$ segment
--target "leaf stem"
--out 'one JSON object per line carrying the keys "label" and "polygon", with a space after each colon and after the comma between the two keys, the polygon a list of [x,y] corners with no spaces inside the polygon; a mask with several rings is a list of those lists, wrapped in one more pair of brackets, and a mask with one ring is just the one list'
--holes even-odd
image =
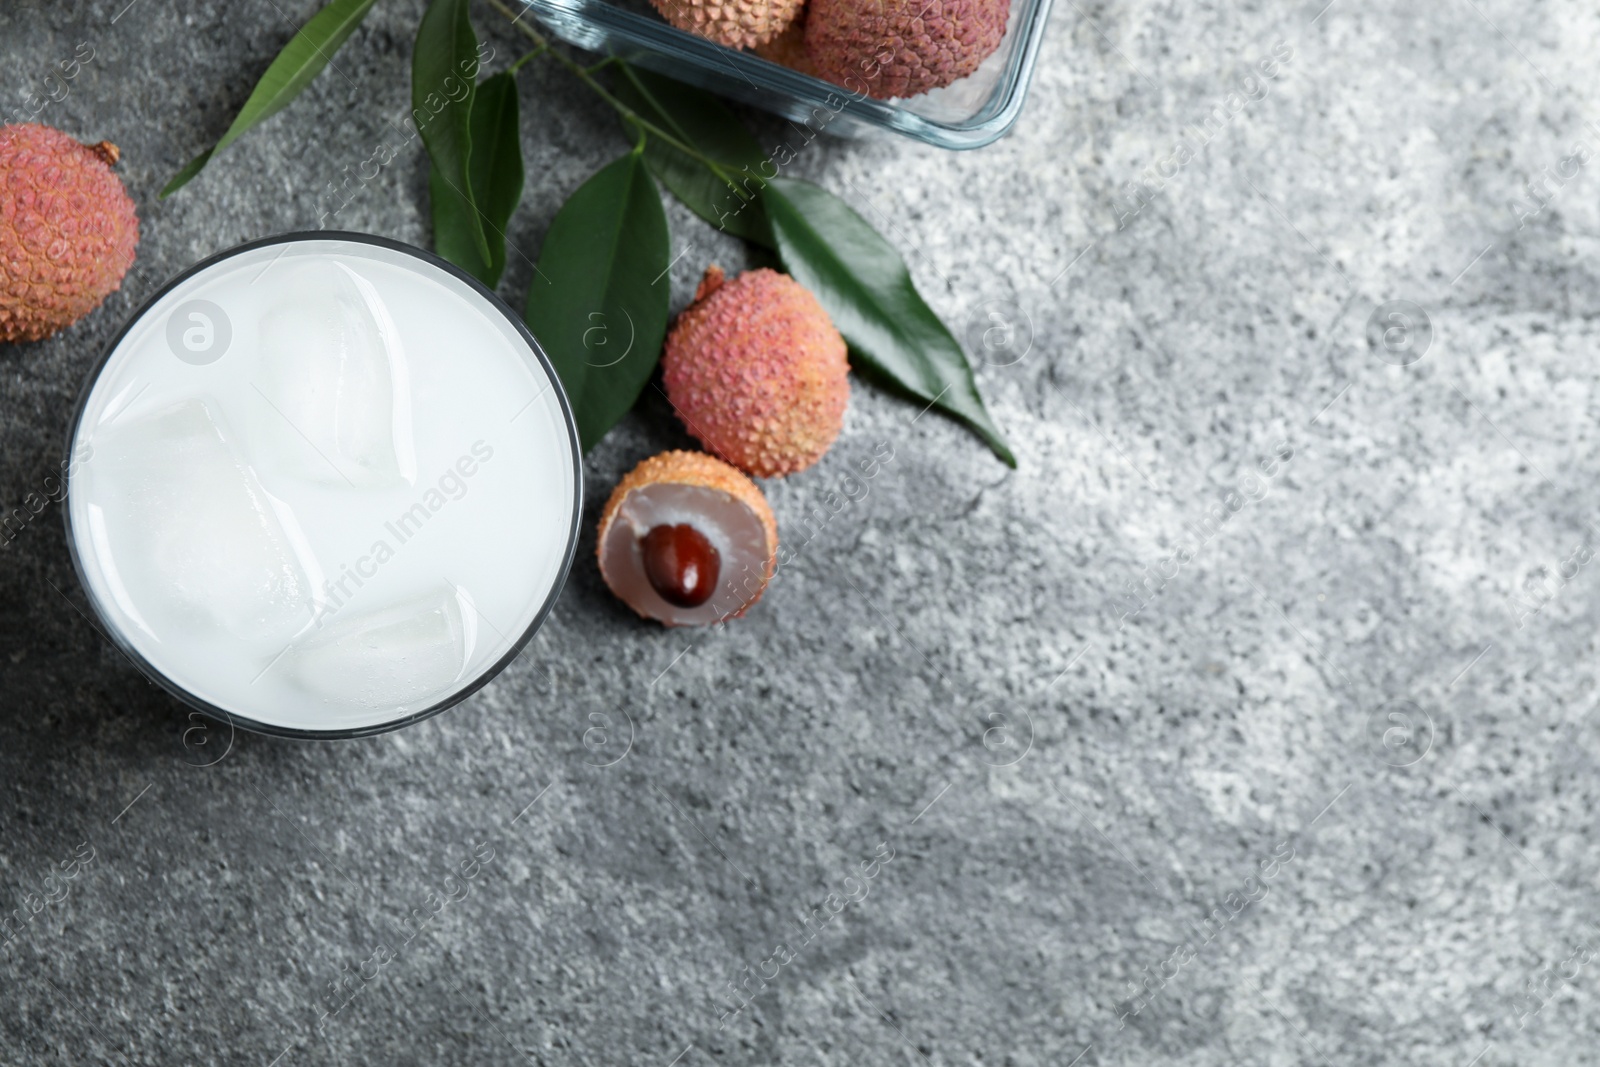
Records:
{"label": "leaf stem", "polygon": [[658,126],[618,99],[593,76],[592,70],[599,70],[612,63],[622,63],[614,57],[609,57],[589,69],[553,46],[544,35],[520,20],[520,16],[502,0],[488,0],[489,4],[511,19],[514,25],[539,46],[530,56],[547,52],[617,112],[644,130],[704,165],[719,179],[730,186],[737,188],[737,183],[722,164],[701,152],[697,148]]}
{"label": "leaf stem", "polygon": [[549,43],[544,43],[520,57],[507,69],[507,73],[515,75],[521,67],[531,60],[540,56],[551,49]]}

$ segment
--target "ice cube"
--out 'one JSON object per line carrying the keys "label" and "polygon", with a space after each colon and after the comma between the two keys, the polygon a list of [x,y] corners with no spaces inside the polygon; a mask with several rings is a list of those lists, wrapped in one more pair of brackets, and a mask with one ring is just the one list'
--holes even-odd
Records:
{"label": "ice cube", "polygon": [[358,615],[326,610],[318,619],[318,630],[295,641],[283,656],[281,669],[302,689],[331,703],[398,710],[417,710],[441,699],[466,671],[477,643],[478,613],[469,595],[458,587],[442,587],[420,597]]}
{"label": "ice cube", "polygon": [[233,445],[233,438],[210,401],[192,398],[138,419],[101,426],[91,439],[95,453],[86,468],[101,510],[95,544],[113,560],[109,573],[119,576],[125,593],[134,603],[192,625],[219,626],[238,638],[289,637],[312,622],[314,590],[322,578],[291,510],[265,490],[256,474]]}
{"label": "ice cube", "polygon": [[265,421],[295,473],[311,480],[367,488],[411,483],[415,476],[407,364],[398,331],[383,301],[371,283],[343,263],[321,260],[303,265],[282,279],[282,295],[263,315],[259,326],[260,366],[256,387],[277,412]]}

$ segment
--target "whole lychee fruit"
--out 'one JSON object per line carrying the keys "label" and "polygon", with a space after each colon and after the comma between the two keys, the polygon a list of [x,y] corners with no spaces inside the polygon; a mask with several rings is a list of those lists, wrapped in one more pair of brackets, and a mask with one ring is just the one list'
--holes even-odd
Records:
{"label": "whole lychee fruit", "polygon": [[1000,45],[1009,13],[1010,0],[812,0],[806,24],[806,50],[823,79],[880,99],[914,96],[947,85],[970,74]]}
{"label": "whole lychee fruit", "polygon": [[611,591],[642,616],[670,625],[703,625],[741,616],[760,598],[776,569],[777,527],[770,505],[752,480],[732,466],[705,453],[670,451],[644,460],[622,479],[606,503],[599,525],[597,556],[601,573]]}
{"label": "whole lychee fruit", "polygon": [[673,26],[735,49],[749,49],[770,41],[790,26],[800,16],[805,0],[650,0],[657,11]]}
{"label": "whole lychee fruit", "polygon": [[762,58],[814,77],[819,75],[806,50],[805,42],[804,17],[768,42],[755,48],[755,53]]}
{"label": "whole lychee fruit", "polygon": [[747,272],[725,283],[723,272],[713,265],[706,271],[694,303],[679,316],[667,338],[662,363],[666,394],[689,431],[709,450],[755,476],[783,476],[810,467],[827,451],[841,430],[849,393],[847,345],[814,295],[789,276],[765,268]]}
{"label": "whole lychee fruit", "polygon": [[119,178],[110,170],[120,153],[109,141],[87,146],[56,130],[36,123],[0,126],[0,343],[43,339],[86,315],[117,289],[133,261],[139,224],[134,207]]}

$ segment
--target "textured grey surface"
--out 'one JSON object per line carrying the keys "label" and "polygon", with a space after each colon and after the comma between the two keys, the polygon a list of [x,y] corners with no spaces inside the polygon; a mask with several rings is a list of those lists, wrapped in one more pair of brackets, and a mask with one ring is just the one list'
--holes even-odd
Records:
{"label": "textured grey surface", "polygon": [[[1577,1],[1445,0],[1410,14],[1380,0],[1235,5],[1068,1],[1057,10],[1018,133],[987,150],[957,156],[905,143],[818,142],[796,164],[890,232],[937,310],[966,331],[996,301],[1032,322],[980,380],[1022,463],[1011,474],[953,425],[858,382],[842,441],[817,469],[768,488],[786,534],[880,441],[896,451],[865,499],[835,515],[747,620],[704,636],[641,625],[608,597],[590,560],[592,531],[553,619],[508,672],[457,710],[393,736],[327,746],[198,734],[86,622],[54,508],[0,554],[0,905],[35,912],[0,956],[0,1062],[170,1064],[1070,1064],[1567,1064],[1596,1062],[1595,642],[1595,506],[1600,204],[1591,161],[1532,214],[1525,183],[1582,149],[1600,156],[1593,72],[1600,17]],[[405,110],[414,0],[384,2],[305,97],[164,204],[157,188],[220,131],[310,1],[13,3],[0,12],[0,101],[10,108],[82,40],[96,57],[43,119],[85,138],[116,140],[144,223],[137,270],[104,310],[51,342],[0,350],[0,497],[12,509],[48,474],[83,374],[124,315],[174,271],[236,242],[314,223],[325,184],[367,156]],[[622,146],[609,114],[548,65],[524,72],[529,193],[510,235],[530,256],[565,193]],[[1126,184],[1159,160],[1281,40],[1293,51],[1279,72],[1130,218]],[[339,217],[340,224],[425,244],[425,169],[414,151],[385,169]],[[618,474],[651,451],[685,441],[660,403],[649,403],[588,458],[588,525]],[[1433,334],[1421,361],[1395,367],[1368,338],[1367,318],[1392,299],[1421,305]],[[744,252],[673,206],[675,307],[709,257],[737,267]],[[432,914],[449,870],[482,842],[495,857],[407,943],[401,920]],[[732,994],[783,943],[797,954],[740,1013],[718,1022]],[[800,917],[836,906],[883,841],[894,853],[859,899],[807,934]],[[395,954],[338,1014],[318,1023],[331,981],[375,968],[380,944]],[[45,904],[46,875],[91,850],[94,859]],[[1191,532],[1233,492],[1237,508],[1209,537]],[[520,302],[530,269],[515,253],[503,292]]]}

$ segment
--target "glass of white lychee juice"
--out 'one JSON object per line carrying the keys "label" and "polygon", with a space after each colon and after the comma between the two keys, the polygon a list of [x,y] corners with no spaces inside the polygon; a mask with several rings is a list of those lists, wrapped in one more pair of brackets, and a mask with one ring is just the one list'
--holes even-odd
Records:
{"label": "glass of white lychee juice", "polygon": [[548,614],[573,560],[581,498],[580,455],[571,411],[549,360],[517,318],[482,286],[440,259],[400,244],[360,234],[293,234],[244,246],[210,259],[171,282],[126,325],[88,380],[68,442],[67,537],[84,590],[106,632],[145,673],[185,703],[246,728],[296,736],[358,736],[406,724],[458,703],[511,661]]}

